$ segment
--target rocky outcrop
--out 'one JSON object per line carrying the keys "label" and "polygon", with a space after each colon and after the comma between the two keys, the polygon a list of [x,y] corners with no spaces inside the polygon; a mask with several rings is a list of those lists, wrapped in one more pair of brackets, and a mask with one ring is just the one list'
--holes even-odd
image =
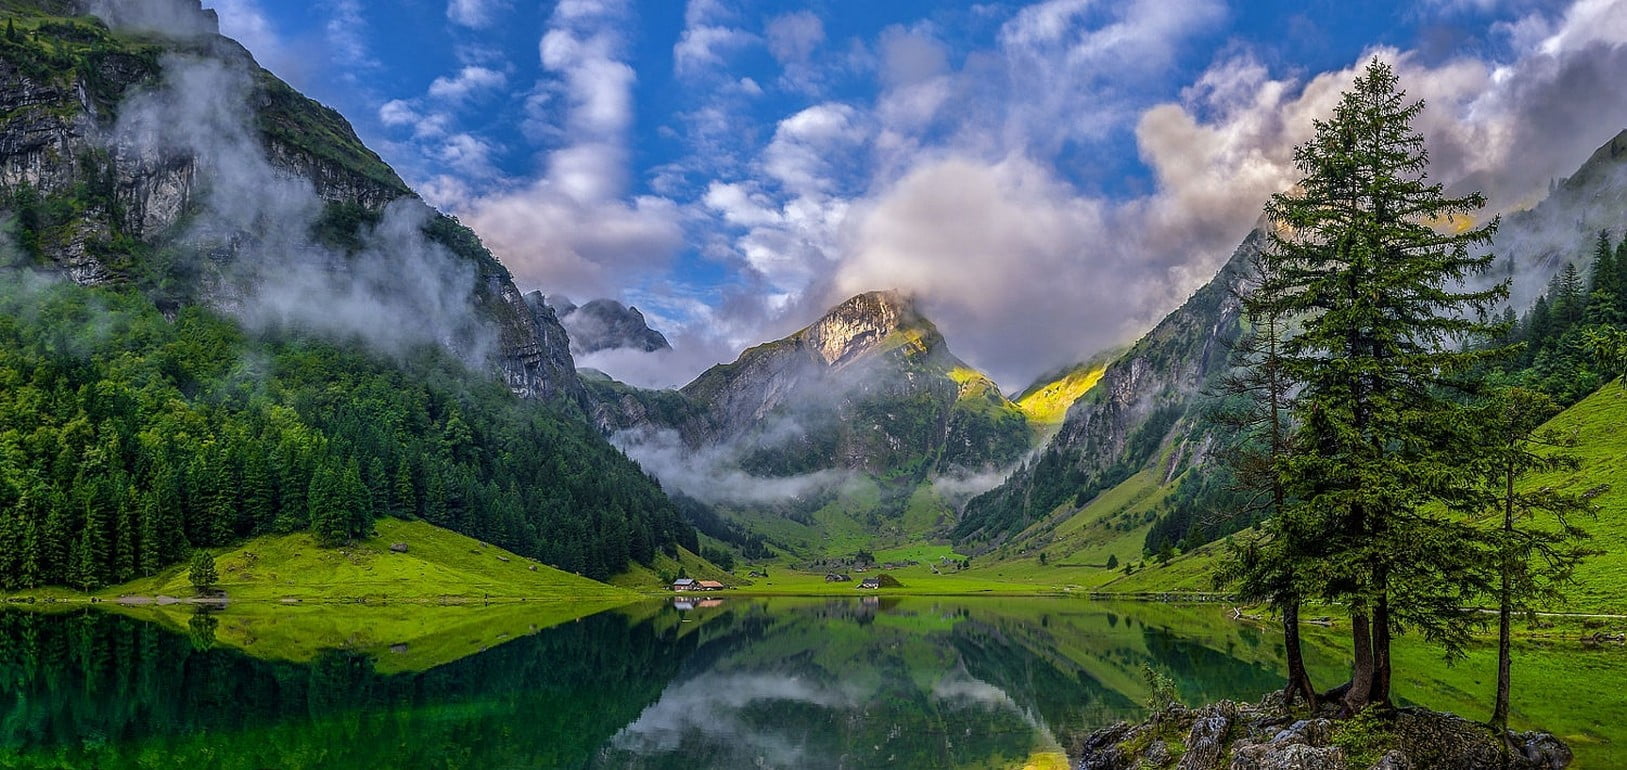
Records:
{"label": "rocky outcrop", "polygon": [[1273,694],[1257,705],[1224,701],[1195,710],[1172,705],[1139,724],[1120,723],[1087,735],[1074,750],[1076,770],[1339,770],[1562,770],[1572,761],[1568,746],[1551,735],[1539,732],[1498,734],[1492,728],[1453,715],[1413,708],[1400,709],[1386,716],[1364,716],[1357,720],[1338,721],[1323,715],[1297,719],[1282,710],[1280,696]]}
{"label": "rocky outcrop", "polygon": [[626,306],[612,299],[594,299],[579,307],[567,298],[555,295],[546,300],[570,335],[571,349],[574,354],[581,355],[607,350],[625,349],[653,352],[672,349],[664,334],[649,327],[643,314],[635,307]]}

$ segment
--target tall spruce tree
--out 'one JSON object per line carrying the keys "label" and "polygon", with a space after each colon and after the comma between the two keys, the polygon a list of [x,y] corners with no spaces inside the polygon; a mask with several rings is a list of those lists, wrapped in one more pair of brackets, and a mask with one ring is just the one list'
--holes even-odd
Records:
{"label": "tall spruce tree", "polygon": [[1282,299],[1284,286],[1269,252],[1254,255],[1237,294],[1250,329],[1233,347],[1233,369],[1220,380],[1219,408],[1212,410],[1209,418],[1233,437],[1233,443],[1221,453],[1242,496],[1244,510],[1232,511],[1233,515],[1263,515],[1262,537],[1235,545],[1217,578],[1236,586],[1240,600],[1266,602],[1282,617],[1288,677],[1283,696],[1290,706],[1300,696],[1314,710],[1318,697],[1304,663],[1299,628],[1299,613],[1303,598],[1298,558],[1307,549],[1301,521],[1290,515],[1283,470],[1294,448],[1289,418],[1294,385],[1283,365],[1282,349],[1288,332]]}
{"label": "tall spruce tree", "polygon": [[[1511,627],[1514,613],[1532,611],[1535,604],[1563,600],[1562,587],[1569,581],[1577,565],[1590,552],[1581,545],[1588,535],[1574,523],[1577,518],[1595,512],[1590,500],[1603,490],[1593,489],[1579,493],[1563,492],[1546,486],[1533,490],[1521,490],[1517,483],[1527,474],[1576,469],[1581,460],[1567,451],[1576,441],[1540,426],[1560,410],[1550,397],[1540,392],[1517,387],[1500,390],[1485,402],[1479,424],[1485,431],[1482,443],[1488,464],[1492,507],[1501,522],[1490,534],[1492,578],[1498,603],[1498,671],[1491,724],[1505,731],[1508,726],[1512,656]],[[1538,516],[1549,521],[1532,526]]]}
{"label": "tall spruce tree", "polygon": [[1446,643],[1449,654],[1460,652],[1471,619],[1458,609],[1475,592],[1473,531],[1441,508],[1471,506],[1480,480],[1464,465],[1473,443],[1448,392],[1456,377],[1488,354],[1460,348],[1458,339],[1490,337],[1495,330],[1482,320],[1507,294],[1506,282],[1486,290],[1456,289],[1490,269],[1494,257],[1480,252],[1495,232],[1497,221],[1460,231],[1442,225],[1471,216],[1485,206],[1483,196],[1448,197],[1427,175],[1429,156],[1413,124],[1424,104],[1407,100],[1390,65],[1375,59],[1342,96],[1330,120],[1316,122],[1314,139],[1295,149],[1295,166],[1304,175],[1295,191],[1274,196],[1268,207],[1272,258],[1283,282],[1278,308],[1302,326],[1283,346],[1283,368],[1302,387],[1293,409],[1299,448],[1284,465],[1291,516],[1314,524],[1319,533],[1314,550],[1298,555],[1317,598],[1346,605],[1352,617],[1352,677],[1341,698],[1345,713],[1390,703],[1391,636],[1404,625]]}

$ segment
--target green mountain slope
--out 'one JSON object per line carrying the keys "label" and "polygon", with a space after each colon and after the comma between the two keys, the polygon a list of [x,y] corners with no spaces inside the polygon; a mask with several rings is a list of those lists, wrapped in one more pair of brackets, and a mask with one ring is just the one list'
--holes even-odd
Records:
{"label": "green mountain slope", "polygon": [[366,534],[382,516],[421,518],[571,571],[602,578],[696,540],[659,487],[580,419],[581,386],[553,312],[531,307],[473,233],[420,203],[336,113],[308,100],[257,66],[241,46],[213,32],[213,16],[197,8],[191,27],[157,32],[111,27],[95,17],[70,15],[85,4],[8,2],[0,17],[16,33],[0,37],[0,205],[9,228],[0,257],[0,587],[63,585],[91,590],[157,572],[196,547],[220,548],[246,537],[310,530],[329,546]]}
{"label": "green mountain slope", "polygon": [[[1553,610],[1613,614],[1627,614],[1627,599],[1620,587],[1627,584],[1627,430],[1627,385],[1617,380],[1556,416],[1545,426],[1577,440],[1577,446],[1569,450],[1582,460],[1578,469],[1535,475],[1520,482],[1525,489],[1549,487],[1564,491],[1580,492],[1602,487],[1606,490],[1594,500],[1600,510],[1595,520],[1576,522],[1591,535],[1589,546],[1602,552],[1589,558],[1576,572],[1576,583],[1567,590],[1570,602]],[[1134,575],[1117,577],[1100,588],[1112,592],[1213,591],[1212,577],[1224,550],[1218,542],[1181,555],[1162,566],[1152,562]]]}
{"label": "green mountain slope", "polygon": [[[952,534],[960,551],[977,554],[1001,548],[1004,554],[1035,554],[1051,541],[1052,521],[1089,509],[1092,499],[1120,486],[1142,472],[1151,471],[1161,485],[1170,486],[1143,535],[1143,550],[1154,552],[1181,544],[1193,547],[1252,523],[1227,516],[1235,508],[1224,472],[1208,461],[1228,438],[1212,431],[1202,418],[1216,377],[1226,369],[1228,352],[1242,328],[1233,291],[1245,264],[1261,245],[1259,231],[1250,234],[1215,277],[1103,370],[1098,382],[1070,406],[1052,441],[999,487],[969,502]],[[1491,248],[1506,256],[1493,279],[1512,278],[1514,311],[1523,312],[1567,264],[1587,265],[1590,248],[1601,228],[1620,228],[1627,176],[1627,131],[1608,141],[1538,206],[1506,217]]]}

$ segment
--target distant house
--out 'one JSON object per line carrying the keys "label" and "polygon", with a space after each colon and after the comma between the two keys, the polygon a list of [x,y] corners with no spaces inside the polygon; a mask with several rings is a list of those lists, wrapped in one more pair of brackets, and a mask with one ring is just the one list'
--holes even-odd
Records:
{"label": "distant house", "polygon": [[851,582],[852,578],[848,575],[839,573],[830,573],[825,576],[825,582],[829,583],[844,582]]}
{"label": "distant house", "polygon": [[689,591],[698,590],[697,585],[697,581],[691,578],[680,578],[675,580],[672,586],[672,591]]}
{"label": "distant house", "polygon": [[697,582],[694,590],[705,591],[716,591],[723,590],[727,587],[720,582],[709,580],[702,580]]}
{"label": "distant house", "polygon": [[856,587],[862,589],[878,590],[884,588],[899,588],[903,585],[895,578],[888,574],[884,573],[875,576],[867,578]]}

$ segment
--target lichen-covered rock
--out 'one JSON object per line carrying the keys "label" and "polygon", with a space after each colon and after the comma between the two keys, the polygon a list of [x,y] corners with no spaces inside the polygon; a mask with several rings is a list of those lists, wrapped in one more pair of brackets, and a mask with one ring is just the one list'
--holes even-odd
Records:
{"label": "lichen-covered rock", "polygon": [[1283,708],[1280,699],[1268,698],[1260,704],[1217,703],[1198,709],[1171,707],[1138,724],[1121,723],[1089,735],[1075,747],[1079,770],[1124,770],[1169,767],[1173,760],[1165,742],[1184,735],[1185,745],[1177,770],[1507,770],[1563,770],[1571,761],[1571,752],[1565,744],[1547,733],[1498,733],[1491,727],[1453,715],[1409,707],[1351,723],[1331,718],[1331,703],[1323,714],[1298,720]]}
{"label": "lichen-covered rock", "polygon": [[1413,766],[1407,756],[1398,750],[1389,750],[1370,770],[1412,770]]}
{"label": "lichen-covered rock", "polygon": [[1178,766],[1178,770],[1220,770],[1227,745],[1227,736],[1236,717],[1236,708],[1231,702],[1223,701],[1201,711],[1193,722],[1186,739],[1187,749]]}
{"label": "lichen-covered rock", "polygon": [[1344,751],[1338,747],[1317,747],[1299,743],[1275,744],[1268,743],[1244,746],[1234,749],[1229,770],[1348,770],[1349,766]]}
{"label": "lichen-covered rock", "polygon": [[[1573,756],[1567,747],[1551,735],[1540,733],[1509,733],[1501,737],[1489,726],[1453,715],[1414,708],[1397,710],[1390,728],[1397,737],[1399,748],[1416,767],[1433,767],[1497,770],[1559,770],[1569,765]],[[1510,763],[1503,765],[1504,754],[1510,754]]]}

